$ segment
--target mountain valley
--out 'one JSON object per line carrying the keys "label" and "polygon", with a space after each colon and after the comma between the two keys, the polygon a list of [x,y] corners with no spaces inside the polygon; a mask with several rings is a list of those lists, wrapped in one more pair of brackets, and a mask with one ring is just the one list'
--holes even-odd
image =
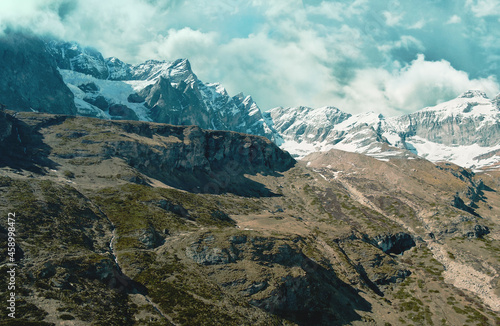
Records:
{"label": "mountain valley", "polygon": [[[263,113],[249,95],[230,96],[221,85],[201,83],[185,58],[171,62],[149,61],[133,66],[114,58],[104,59],[99,52],[70,43],[10,35],[1,39],[0,102],[0,189],[1,195],[0,246],[7,249],[9,236],[8,214],[15,212],[16,320],[8,317],[9,310],[2,308],[1,325],[500,325],[500,136],[498,97],[491,101],[480,91],[469,91],[454,100],[404,116],[387,118],[374,113],[352,115],[335,108],[276,108]],[[1,250],[0,273],[8,275],[10,255]],[[0,282],[0,297],[8,298],[7,282]],[[37,86],[45,81],[49,90]],[[36,65],[46,68],[37,74]]]}

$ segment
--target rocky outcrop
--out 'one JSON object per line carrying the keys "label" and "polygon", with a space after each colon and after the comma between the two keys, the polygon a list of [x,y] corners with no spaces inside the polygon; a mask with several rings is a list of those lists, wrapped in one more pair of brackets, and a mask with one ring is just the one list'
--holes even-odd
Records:
{"label": "rocky outcrop", "polygon": [[2,143],[3,145],[3,141],[9,137],[12,133],[12,123],[10,115],[8,115],[2,110],[0,110],[0,147]]}
{"label": "rocky outcrop", "polygon": [[[5,111],[0,111],[0,166],[9,166],[15,168],[23,168],[31,170],[35,169],[38,170],[40,165],[53,167],[53,163],[47,157],[50,151],[49,147],[43,143],[42,136],[38,131],[35,122],[34,125],[17,118],[21,113],[17,113],[9,110]],[[36,119],[36,114],[33,114],[34,121]]]}
{"label": "rocky outcrop", "polygon": [[48,42],[46,47],[49,53],[52,55],[60,69],[72,70],[96,77],[100,79],[106,79],[110,74],[105,61],[101,53],[95,49],[88,47],[83,47],[74,42],[66,42],[53,40]]}
{"label": "rocky outcrop", "polygon": [[416,245],[414,240],[412,236],[407,233],[400,232],[395,234],[385,234],[379,235],[373,238],[374,244],[379,248],[386,253],[400,254],[405,251],[410,249]]}
{"label": "rocky outcrop", "polygon": [[151,226],[145,229],[141,230],[140,229],[139,241],[144,244],[144,246],[148,249],[152,249],[156,248],[164,243],[164,239],[162,235]]}
{"label": "rocky outcrop", "polygon": [[159,201],[158,206],[165,210],[173,213],[179,216],[186,218],[190,218],[190,215],[187,209],[186,209],[181,205],[172,203],[172,202],[163,199]]}
{"label": "rocky outcrop", "polygon": [[483,226],[477,224],[472,227],[471,226],[468,230],[464,230],[464,237],[478,239],[476,238],[481,238],[485,235],[489,234],[490,232],[489,228],[487,226]]}
{"label": "rocky outcrop", "polygon": [[114,104],[109,107],[109,115],[110,115],[112,119],[121,120],[139,120],[135,112],[131,109],[125,105],[118,104]]}
{"label": "rocky outcrop", "polygon": [[197,242],[193,242],[190,246],[186,247],[186,251],[185,252],[187,257],[193,260],[197,263],[203,265],[211,265],[226,264],[234,262],[238,259],[238,253],[236,252],[234,247],[227,248],[223,248],[215,246],[214,243],[215,237],[212,235],[207,236],[207,237],[199,239]]}
{"label": "rocky outcrop", "polygon": [[453,198],[451,204],[454,207],[469,213],[477,216],[477,214],[473,208],[468,205],[467,206],[458,193],[456,193]]}
{"label": "rocky outcrop", "polygon": [[[261,184],[247,178],[244,174],[272,174],[290,169],[296,163],[292,157],[266,138],[233,132],[204,130],[196,126],[176,126],[143,122],[107,121],[78,117],[79,126],[87,132],[75,133],[69,126],[73,120],[66,116],[18,114],[18,125],[24,125],[20,138],[25,146],[34,141],[42,141],[38,129],[54,123],[63,125],[52,136],[67,141],[64,150],[59,149],[52,154],[64,159],[71,159],[79,156],[94,157],[103,160],[115,157],[123,160],[133,168],[151,178],[159,180],[174,187],[198,193],[219,193],[230,192],[248,196],[273,196],[272,192]],[[36,155],[48,154],[50,151],[47,145],[40,144]],[[229,220],[223,215],[213,217],[220,220]],[[107,137],[112,129],[114,137]],[[41,151],[45,147],[47,152]]]}
{"label": "rocky outcrop", "polygon": [[53,57],[45,51],[45,43],[35,37],[13,32],[6,32],[0,39],[0,83],[0,103],[4,104],[8,109],[16,111],[34,111],[75,115],[76,111],[73,94],[63,81]]}
{"label": "rocky outcrop", "polygon": [[121,140],[117,141],[105,141],[102,154],[106,157],[116,156],[124,159],[132,166],[147,175],[173,186],[192,191],[219,193],[228,191],[243,194],[270,194],[268,190],[261,188],[255,183],[245,178],[243,174],[270,173],[286,170],[293,166],[295,162],[289,154],[281,150],[266,138],[225,131],[207,131],[195,126],[187,127],[164,125],[155,125],[144,123],[119,123],[115,125],[126,132],[149,138],[155,136],[159,137],[160,141],[154,145],[143,142]]}
{"label": "rocky outcrop", "polygon": [[99,91],[99,87],[94,83],[93,82],[89,82],[84,84],[78,85],[78,88],[84,92],[89,93],[95,93]]}
{"label": "rocky outcrop", "polygon": [[127,98],[128,102],[133,103],[141,103],[145,102],[145,98],[136,93],[131,93]]}
{"label": "rocky outcrop", "polygon": [[106,98],[102,96],[98,95],[100,96],[92,97],[85,97],[83,100],[88,103],[102,110],[102,111],[106,111],[110,106],[110,104]]}

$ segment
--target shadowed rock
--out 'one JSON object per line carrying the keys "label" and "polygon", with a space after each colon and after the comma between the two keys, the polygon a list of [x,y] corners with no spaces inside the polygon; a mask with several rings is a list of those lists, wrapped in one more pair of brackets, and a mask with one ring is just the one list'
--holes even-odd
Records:
{"label": "shadowed rock", "polygon": [[0,102],[7,106],[7,108],[16,111],[35,111],[73,115],[77,113],[73,94],[64,82],[57,68],[55,61],[51,55],[45,51],[45,43],[33,36],[28,36],[13,32],[6,32],[0,39]]}

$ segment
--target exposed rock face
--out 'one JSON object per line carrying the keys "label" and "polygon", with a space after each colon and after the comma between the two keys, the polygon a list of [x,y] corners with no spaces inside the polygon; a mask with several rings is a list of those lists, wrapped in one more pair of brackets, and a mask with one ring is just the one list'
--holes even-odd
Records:
{"label": "exposed rock face", "polygon": [[4,144],[4,140],[8,138],[11,135],[12,131],[12,121],[10,121],[10,116],[9,116],[2,110],[0,110],[0,144]]}
{"label": "exposed rock face", "polygon": [[83,100],[92,105],[102,110],[102,111],[106,111],[110,106],[110,105],[106,99],[102,96],[98,95],[100,96],[92,97],[85,97]]}
{"label": "exposed rock face", "polygon": [[167,211],[171,212],[177,215],[185,218],[189,218],[190,216],[189,212],[181,205],[175,204],[166,200],[160,200],[159,202],[159,206],[163,209]]}
{"label": "exposed rock face", "polygon": [[478,225],[476,225],[469,230],[467,231],[466,229],[464,236],[470,238],[481,238],[485,235],[489,234],[490,232],[489,228],[486,226]]}
{"label": "exposed rock face", "polygon": [[151,137],[156,134],[161,140],[156,147],[152,147],[148,144],[132,141],[107,141],[103,153],[107,157],[116,156],[124,158],[133,166],[144,173],[180,188],[203,192],[215,192],[228,191],[242,193],[261,190],[252,189],[251,182],[245,179],[248,183],[247,187],[238,188],[244,180],[242,174],[269,173],[276,171],[283,171],[291,167],[295,162],[288,153],[282,151],[270,141],[264,138],[251,136],[232,132],[216,131],[205,131],[198,127],[181,127],[166,125],[151,125],[143,123],[137,124],[121,124],[117,126],[130,133],[134,133],[144,137]]}
{"label": "exposed rock face", "polygon": [[34,111],[75,115],[76,111],[73,94],[66,85],[58,71],[53,57],[45,51],[45,44],[35,37],[23,35],[12,32],[8,32],[0,38],[0,80],[0,103],[4,104],[9,109],[17,111]]}
{"label": "exposed rock face", "polygon": [[[22,115],[24,113],[18,113],[9,110],[7,111],[0,111],[0,166],[10,166],[15,168],[38,169],[40,164],[49,167],[53,167],[53,162],[47,159],[49,151],[49,147],[42,142],[42,137],[33,126],[17,118],[18,114]],[[56,120],[62,116],[54,119]]]}
{"label": "exposed rock face", "polygon": [[[266,138],[227,131],[208,131],[195,126],[178,126],[140,122],[116,122],[97,120],[99,123],[89,118],[78,118],[77,122],[85,132],[71,132],[69,128],[64,128],[52,136],[58,139],[63,138],[67,140],[67,150],[55,153],[58,157],[71,159],[80,155],[105,159],[116,157],[124,160],[129,164],[146,175],[176,187],[190,191],[215,193],[228,192],[251,195],[273,195],[270,191],[261,185],[246,178],[244,174],[271,174],[287,170],[295,164],[295,160]],[[19,114],[19,123],[32,126],[23,130],[26,139],[39,139],[38,129],[47,124],[71,124],[69,117],[46,115],[36,118],[29,115]],[[176,210],[175,205],[164,204],[165,209]],[[112,129],[118,137],[105,137]],[[83,143],[86,148],[80,152],[75,150]],[[180,215],[184,214],[182,209],[178,209]]]}
{"label": "exposed rock face", "polygon": [[151,226],[148,228],[140,231],[139,241],[143,243],[147,249],[153,249],[163,244],[164,243],[164,239],[160,234],[159,232],[154,229],[155,228]]}
{"label": "exposed rock face", "polygon": [[274,122],[273,127],[281,134],[292,140],[299,142],[303,141],[310,142],[322,142],[328,139],[335,138],[340,141],[345,134],[342,132],[336,132],[335,126],[353,115],[345,113],[334,107],[326,107],[318,109],[314,109],[306,107],[290,108],[285,108],[279,107],[265,113]]}
{"label": "exposed rock face", "polygon": [[74,42],[66,42],[48,41],[49,45],[47,48],[50,53],[55,59],[57,66],[61,69],[65,69],[77,71],[89,75],[95,76],[96,78],[105,79],[110,75],[108,68],[101,53],[94,49],[88,47],[84,48]]}
{"label": "exposed rock face", "polygon": [[500,122],[499,124],[500,111],[495,113],[493,109],[493,104],[483,92],[475,91],[468,91],[461,95],[456,99],[433,108],[428,108],[394,119],[399,124],[404,125],[410,136],[418,136],[433,142],[446,145],[468,145],[477,144],[481,146],[489,146],[496,145],[493,139],[499,139],[500,135]]}
{"label": "exposed rock face", "polygon": [[164,123],[179,125],[198,125],[203,126],[207,125],[209,121],[208,112],[202,108],[202,105],[197,96],[193,96],[194,89],[186,86],[184,92],[173,87],[168,79],[160,77],[156,83],[142,90],[139,95],[144,98],[146,105],[150,110],[150,116],[153,121]]}
{"label": "exposed rock face", "polygon": [[130,94],[127,99],[129,103],[140,103],[145,102],[145,98],[136,93],[132,93],[134,94]]}
{"label": "exposed rock face", "polygon": [[90,93],[94,93],[99,91],[99,87],[94,83],[90,82],[91,83],[82,84],[77,87],[83,91],[83,92]]}
{"label": "exposed rock face", "polygon": [[186,256],[193,260],[197,263],[203,265],[208,265],[227,264],[231,262],[235,262],[238,257],[236,253],[233,248],[228,249],[210,246],[210,245],[214,240],[213,236],[206,237],[208,238],[201,239],[197,242],[193,243],[186,248]]}
{"label": "exposed rock face", "polygon": [[476,214],[473,208],[465,204],[463,200],[460,197],[458,193],[453,197],[452,204],[451,202],[452,206],[472,214],[475,215],[477,215]]}
{"label": "exposed rock face", "polygon": [[398,233],[394,234],[385,234],[377,236],[373,239],[378,247],[385,252],[388,253],[400,254],[405,251],[410,249],[416,245],[414,239],[410,234],[406,233]]}
{"label": "exposed rock face", "polygon": [[129,108],[125,105],[117,104],[113,104],[108,108],[109,112],[109,115],[113,118],[111,119],[124,120],[139,120],[137,116],[134,111]]}

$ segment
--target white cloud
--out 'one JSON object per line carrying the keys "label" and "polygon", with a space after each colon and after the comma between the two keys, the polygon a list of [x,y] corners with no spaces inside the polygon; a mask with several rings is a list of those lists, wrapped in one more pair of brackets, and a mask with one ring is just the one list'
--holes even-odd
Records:
{"label": "white cloud", "polygon": [[262,0],[252,0],[251,3],[254,6],[262,9],[266,16],[273,18],[283,16],[287,16],[292,17],[301,13],[303,6],[301,0],[276,0],[272,1]]}
{"label": "white cloud", "polygon": [[410,26],[409,25],[409,29],[421,29],[426,26],[426,20],[422,19],[419,20],[415,23]]}
{"label": "white cloud", "polygon": [[500,0],[466,0],[466,7],[471,10],[477,17],[494,16],[500,16]]}
{"label": "white cloud", "polygon": [[491,98],[500,92],[498,81],[493,77],[478,79],[470,79],[466,72],[457,70],[448,62],[444,60],[438,61],[426,61],[423,55],[419,55],[417,59],[406,66],[390,71],[378,68],[359,70],[351,83],[343,88],[346,95],[341,101],[346,110],[352,112],[362,112],[370,110],[382,113],[388,116],[410,112],[451,99],[470,89],[484,90]]}
{"label": "white cloud", "polygon": [[357,15],[360,15],[367,10],[366,0],[357,0],[351,3],[340,2],[323,1],[318,5],[314,5],[308,4],[308,1],[303,1],[304,7],[307,14],[314,15],[318,15],[323,16],[327,18],[332,19],[339,21],[343,21],[347,18],[350,18]]}
{"label": "white cloud", "polygon": [[462,20],[461,17],[457,16],[458,15],[454,15],[449,18],[449,20],[445,23],[448,24],[454,24],[461,23]]}
{"label": "white cloud", "polygon": [[223,81],[230,91],[252,90],[250,94],[256,99],[266,99],[265,103],[261,105],[264,110],[277,106],[287,106],[304,105],[312,103],[317,104],[331,93],[337,85],[331,71],[323,62],[328,59],[328,53],[325,48],[325,44],[308,31],[297,34],[300,40],[296,43],[285,43],[268,38],[265,34],[261,33],[246,39],[237,39],[223,46],[218,53],[221,65],[217,68],[225,70]]}
{"label": "white cloud", "polygon": [[402,49],[409,50],[413,49],[418,51],[421,52],[425,50],[425,47],[421,41],[412,36],[408,35],[402,35],[399,40],[389,42],[378,47],[380,51],[384,52],[388,52],[395,49]]}
{"label": "white cloud", "polygon": [[159,36],[153,41],[146,43],[141,46],[140,57],[159,58],[178,58],[199,59],[200,55],[207,57],[207,53],[215,53],[217,44],[217,33],[213,32],[205,33],[187,27],[179,30],[170,29],[166,36]]}
{"label": "white cloud", "polygon": [[0,31],[2,31],[8,27],[17,27],[36,30],[42,34],[47,34],[62,35],[64,28],[63,24],[59,20],[58,14],[52,8],[53,6],[52,1],[42,0],[26,0],[21,3],[13,1],[0,1]]}
{"label": "white cloud", "polygon": [[384,11],[383,14],[385,21],[388,26],[394,26],[399,24],[403,18],[403,14],[398,14],[388,11]]}

